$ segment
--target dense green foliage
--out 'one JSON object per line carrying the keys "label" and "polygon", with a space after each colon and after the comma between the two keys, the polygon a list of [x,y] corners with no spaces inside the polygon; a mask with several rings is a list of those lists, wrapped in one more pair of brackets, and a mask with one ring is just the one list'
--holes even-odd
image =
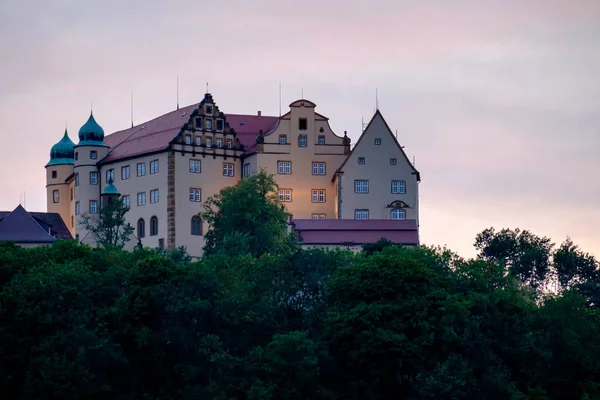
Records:
{"label": "dense green foliage", "polygon": [[[50,247],[26,249],[9,244],[0,244],[0,397],[4,399],[246,399],[250,400],[499,399],[525,400],[600,399],[600,276],[596,260],[568,240],[559,247],[528,232],[488,229],[476,237],[477,259],[465,260],[444,249],[398,247],[386,239],[365,248],[362,254],[339,251],[302,250],[286,236],[282,211],[275,200],[261,203],[257,198],[267,193],[257,188],[273,188],[266,176],[244,182],[215,200],[210,217],[216,228],[208,246],[209,255],[193,263],[183,249],[123,251],[110,246],[94,249],[69,241],[59,241]],[[230,212],[243,219],[240,227],[233,222]],[[262,224],[252,223],[252,215],[260,215]]]}
{"label": "dense green foliage", "polygon": [[131,240],[134,229],[132,225],[126,221],[126,215],[129,209],[124,203],[122,199],[117,199],[102,204],[97,213],[93,214],[82,214],[81,226],[92,236],[93,241],[103,247],[112,247],[121,249]]}

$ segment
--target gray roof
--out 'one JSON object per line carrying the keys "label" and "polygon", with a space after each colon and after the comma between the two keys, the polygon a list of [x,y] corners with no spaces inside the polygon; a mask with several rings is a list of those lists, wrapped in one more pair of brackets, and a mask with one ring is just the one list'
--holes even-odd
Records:
{"label": "gray roof", "polygon": [[[20,205],[16,209],[9,213],[0,213],[1,220],[0,223],[0,241],[14,241],[18,243],[51,243],[58,239],[50,234],[53,228],[56,230],[52,223],[49,224],[43,221],[38,221]],[[68,232],[64,223],[58,214],[56,214],[62,225],[57,228],[63,231],[63,228]],[[54,216],[44,217],[49,222],[57,222]],[[35,213],[38,214],[49,214],[47,213]],[[71,238],[70,234],[67,235]]]}

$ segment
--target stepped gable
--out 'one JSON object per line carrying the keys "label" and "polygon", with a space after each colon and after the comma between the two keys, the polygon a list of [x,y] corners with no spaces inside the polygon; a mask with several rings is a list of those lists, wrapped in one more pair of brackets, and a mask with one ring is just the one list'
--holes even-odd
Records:
{"label": "stepped gable", "polygon": [[0,241],[14,241],[18,243],[51,243],[58,239],[49,234],[49,232],[42,227],[20,204],[17,208],[4,217],[0,223]]}

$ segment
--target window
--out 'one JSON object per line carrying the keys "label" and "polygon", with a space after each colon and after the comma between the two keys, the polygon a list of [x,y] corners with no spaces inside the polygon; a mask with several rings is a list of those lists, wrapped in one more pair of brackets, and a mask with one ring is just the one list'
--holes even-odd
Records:
{"label": "window", "polygon": [[190,145],[192,141],[191,136],[192,135],[185,135],[185,143],[186,145]]}
{"label": "window", "polygon": [[250,165],[249,163],[245,163],[243,167],[243,177],[247,177],[250,176]]}
{"label": "window", "polygon": [[129,195],[126,195],[122,196],[122,199],[124,207],[128,208],[128,210],[131,206],[131,202],[130,197]]}
{"label": "window", "polygon": [[227,147],[227,148],[231,149],[233,147],[232,144],[232,139],[227,139],[226,143]]}
{"label": "window", "polygon": [[196,130],[200,130],[202,127],[201,117],[196,117],[195,120],[195,126]]}
{"label": "window", "polygon": [[222,139],[216,139],[216,144],[217,148],[221,148],[223,147],[223,143]]}
{"label": "window", "polygon": [[205,119],[205,126],[207,130],[212,130],[212,119],[207,119],[209,118]]}
{"label": "window", "polygon": [[290,189],[279,189],[279,201],[284,202],[291,202],[292,200],[292,190]]}
{"label": "window", "polygon": [[159,190],[157,189],[155,189],[150,191],[150,203],[158,203],[159,201]]}
{"label": "window", "polygon": [[75,173],[75,186],[79,186],[79,173]]}
{"label": "window", "polygon": [[52,171],[52,179],[56,179],[57,177],[57,171]]}
{"label": "window", "polygon": [[157,174],[159,171],[159,160],[154,160],[150,162],[150,174]]}
{"label": "window", "polygon": [[381,138],[375,138],[374,140],[374,144],[377,145],[381,145]]}
{"label": "window", "polygon": [[395,158],[390,158],[390,164],[392,165],[396,165],[397,163],[397,159]]}
{"label": "window", "polygon": [[369,210],[367,209],[356,209],[355,212],[355,219],[358,220],[365,220],[369,219]]}
{"label": "window", "polygon": [[59,192],[58,190],[54,190],[53,193],[53,202],[55,203],[59,203]]}
{"label": "window", "polygon": [[325,202],[325,190],[321,189],[316,189],[318,190],[312,190],[312,200],[310,200],[314,203],[321,203]]}
{"label": "window", "polygon": [[107,184],[112,178],[113,183],[114,181],[115,176],[114,171],[114,169],[110,169],[106,171],[106,180]]}
{"label": "window", "polygon": [[126,180],[130,178],[130,166],[129,165],[121,167],[121,180]]}
{"label": "window", "polygon": [[404,220],[406,219],[405,210],[401,209],[393,209],[391,213],[391,218],[394,220]]}
{"label": "window", "polygon": [[75,201],[75,215],[79,215],[80,213],[80,204],[78,200],[76,203]]}
{"label": "window", "polygon": [[191,218],[191,235],[197,236],[201,236],[202,234],[202,222],[200,218],[196,216],[195,216]]}
{"label": "window", "polygon": [[164,248],[164,238],[160,238],[158,242],[159,249],[160,248]]}
{"label": "window", "polygon": [[140,218],[137,223],[137,235],[140,239],[145,237],[145,220]]}
{"label": "window", "polygon": [[213,109],[212,105],[207,105],[206,104],[205,109],[206,114],[211,115],[212,115],[213,111]]}
{"label": "window", "polygon": [[89,212],[92,214],[94,214],[98,212],[98,202],[95,200],[91,200],[89,203]]}
{"label": "window", "polygon": [[97,185],[98,183],[98,173],[96,172],[90,172],[90,184],[93,185]]}
{"label": "window", "polygon": [[208,136],[205,140],[205,144],[208,148],[212,147],[212,142],[211,138],[208,138]]}
{"label": "window", "polygon": [[355,193],[365,194],[369,193],[369,181],[367,180],[356,180],[355,183]]}
{"label": "window", "polygon": [[406,193],[406,186],[405,181],[401,180],[394,180],[392,181],[391,192],[394,194],[402,194]]}
{"label": "window", "polygon": [[291,172],[292,166],[291,161],[278,161],[278,173],[281,174],[291,174]]}
{"label": "window", "polygon": [[90,159],[97,159],[97,151],[92,151],[94,150],[90,151]]}
{"label": "window", "polygon": [[201,146],[201,136],[196,136],[195,139],[195,145],[197,146]]}
{"label": "window", "polygon": [[358,160],[358,164],[360,165],[364,165],[365,163],[365,157],[359,157]]}
{"label": "window", "polygon": [[319,219],[326,219],[326,214],[312,214],[312,219],[318,220]]}
{"label": "window", "polygon": [[145,163],[138,163],[137,166],[137,176],[145,176],[146,174],[146,170]]}
{"label": "window", "polygon": [[279,144],[287,144],[287,135],[279,135]]}
{"label": "window", "polygon": [[216,130],[219,132],[223,131],[224,127],[224,121],[221,119],[217,119],[216,122]]}
{"label": "window", "polygon": [[158,220],[156,216],[152,216],[150,220],[150,236],[154,236],[158,235]]}
{"label": "window", "polygon": [[137,193],[137,204],[138,206],[142,206],[146,205],[146,193],[144,192],[139,192],[141,193]]}
{"label": "window", "polygon": [[299,124],[298,126],[300,131],[304,131],[307,130],[307,119],[305,118],[299,118]]}
{"label": "window", "polygon": [[298,141],[299,147],[307,147],[307,136],[305,135],[299,135],[299,143]]}
{"label": "window", "polygon": [[312,175],[325,175],[326,168],[325,167],[325,162],[313,162],[312,165]]}
{"label": "window", "polygon": [[74,228],[74,216],[71,216],[71,227]]}
{"label": "window", "polygon": [[190,159],[189,164],[189,171],[192,173],[200,173],[201,171],[201,160]]}
{"label": "window", "polygon": [[75,159],[77,162],[78,158],[78,152],[75,152]]}
{"label": "window", "polygon": [[189,197],[190,201],[193,202],[201,202],[201,189],[195,188],[190,188]]}
{"label": "window", "polygon": [[325,136],[323,135],[319,135],[318,138],[318,145],[325,145]]}
{"label": "window", "polygon": [[234,164],[230,163],[224,163],[223,166],[223,176],[227,176],[232,177],[234,176]]}
{"label": "window", "polygon": [[70,188],[70,200],[73,201],[74,197],[74,189],[72,188]]}

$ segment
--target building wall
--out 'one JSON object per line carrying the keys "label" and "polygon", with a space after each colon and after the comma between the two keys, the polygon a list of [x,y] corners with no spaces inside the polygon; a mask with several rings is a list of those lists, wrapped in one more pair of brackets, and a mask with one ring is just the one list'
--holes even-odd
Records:
{"label": "building wall", "polygon": [[[298,100],[290,105],[290,112],[283,116],[277,128],[266,136],[262,152],[251,158],[252,167],[257,169],[264,168],[269,173],[274,174],[277,183],[281,189],[292,189],[292,201],[284,203],[288,211],[293,214],[293,218],[311,218],[313,214],[325,214],[327,218],[336,218],[335,189],[332,179],[335,172],[345,159],[343,138],[335,134],[331,129],[326,118],[315,113],[315,104],[305,100]],[[288,161],[292,163],[291,174],[279,174],[278,167],[278,161]],[[313,175],[313,162],[325,162],[325,175]],[[325,202],[312,202],[312,190],[325,190]],[[307,135],[306,147],[299,147],[300,135]],[[306,130],[299,130],[299,121],[302,118],[307,120]],[[286,135],[288,144],[279,144],[280,135]],[[323,136],[326,144],[318,144],[319,136]]]}
{"label": "building wall", "polygon": [[[380,114],[378,112],[361,137],[342,169],[341,180],[341,219],[355,219],[355,209],[369,209],[369,219],[391,219],[391,209],[386,206],[395,201],[400,200],[410,207],[405,209],[407,219],[418,219],[418,186],[417,177],[411,164],[398,146]],[[364,194],[355,193],[355,180],[369,180],[369,194]],[[392,194],[392,180],[406,181],[406,194]],[[365,161],[364,165],[359,164],[359,157],[364,157]],[[380,145],[375,144],[376,137],[382,140]],[[396,165],[391,164],[390,159],[396,159]]]}
{"label": "building wall", "polygon": [[[70,207],[72,202],[70,198],[70,190],[69,185],[65,180],[73,173],[74,165],[64,164],[62,165],[51,165],[46,167],[47,211],[60,214],[65,224],[69,229],[73,237],[75,236],[71,221],[71,211]],[[54,202],[54,190],[58,190],[59,196],[58,203]],[[56,178],[52,178],[53,171],[56,172]]]}

